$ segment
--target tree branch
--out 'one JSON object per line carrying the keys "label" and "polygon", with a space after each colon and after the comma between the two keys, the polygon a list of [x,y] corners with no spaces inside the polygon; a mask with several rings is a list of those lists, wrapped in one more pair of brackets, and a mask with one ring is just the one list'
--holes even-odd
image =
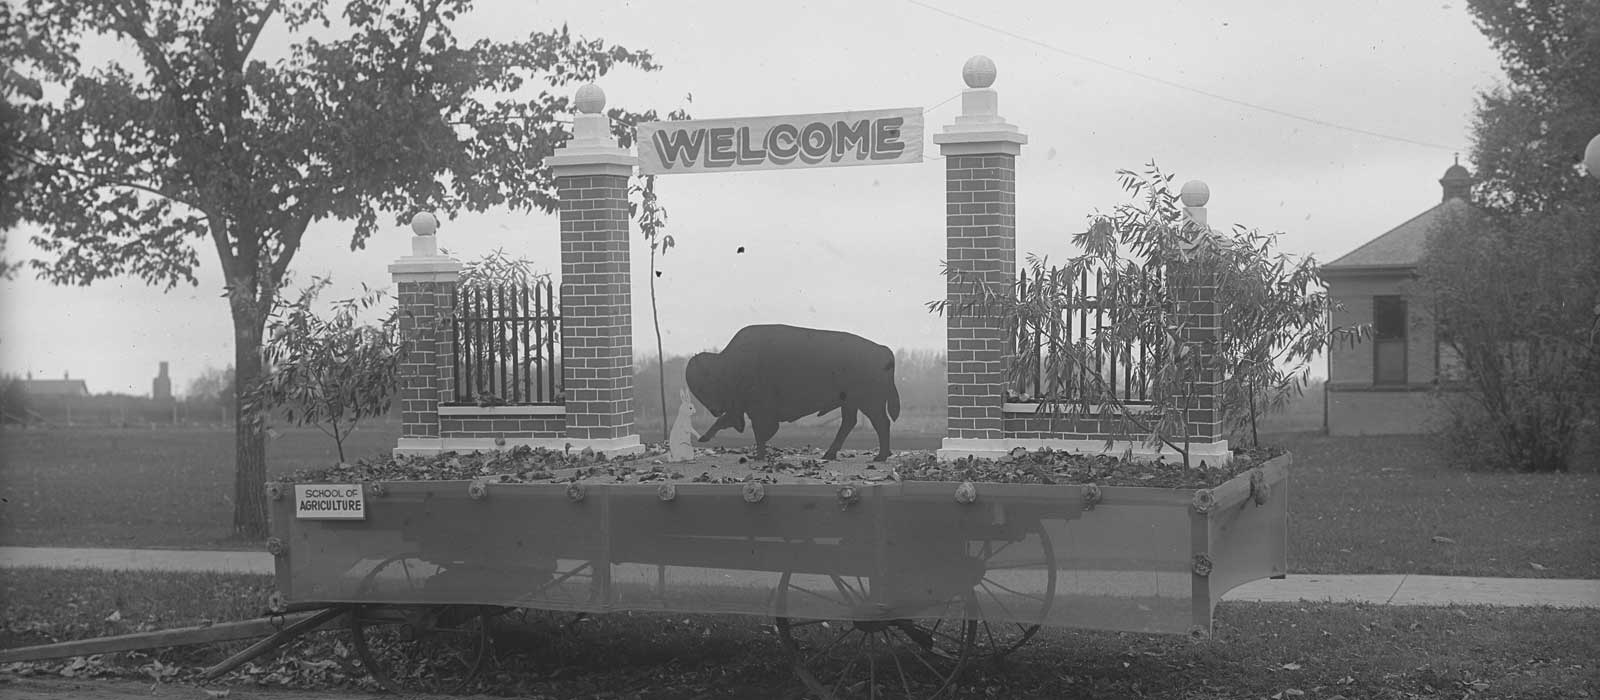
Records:
{"label": "tree branch", "polygon": [[167,83],[167,87],[176,98],[178,91],[179,79],[168,58],[154,39],[145,29],[143,22],[148,20],[149,9],[147,3],[141,1],[129,4],[141,11],[142,17],[137,18],[130,12],[126,13],[122,12],[125,7],[122,3],[109,3],[108,8],[114,17],[118,20],[124,33],[133,39],[148,63]]}
{"label": "tree branch", "polygon": [[207,223],[210,234],[219,257],[219,261],[230,296],[230,308],[232,304],[232,284],[236,278],[237,258],[229,243],[229,236],[225,226],[225,221],[218,215],[207,213]]}
{"label": "tree branch", "polygon": [[91,178],[91,187],[124,187],[149,193],[189,207],[200,213],[209,215],[208,211],[197,202],[170,193],[149,185],[137,182],[112,178],[85,170],[39,160],[27,154],[21,154],[24,159],[39,167]]}
{"label": "tree branch", "polygon": [[437,10],[444,0],[434,0],[424,8],[422,0],[418,0],[416,4],[419,11],[419,23],[416,32],[411,36],[407,46],[405,64],[402,75],[408,74],[413,70],[420,56],[421,46],[425,38],[429,26],[437,16]]}
{"label": "tree branch", "polygon": [[253,47],[263,30],[265,25],[278,10],[281,6],[281,0],[273,0],[263,10],[252,26],[246,29],[246,37],[242,49],[241,58],[248,58],[253,51]]}
{"label": "tree branch", "polygon": [[258,295],[257,304],[263,314],[269,312],[272,302],[303,237],[313,218],[314,207],[307,204],[304,208],[305,212],[300,218],[292,222],[282,233],[282,248],[268,270],[268,279],[262,282]]}

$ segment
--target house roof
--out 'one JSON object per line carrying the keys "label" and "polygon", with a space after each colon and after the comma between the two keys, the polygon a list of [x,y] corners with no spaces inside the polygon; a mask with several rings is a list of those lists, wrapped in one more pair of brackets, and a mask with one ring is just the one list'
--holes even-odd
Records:
{"label": "house roof", "polygon": [[1385,267],[1415,267],[1421,260],[1426,248],[1427,237],[1434,226],[1449,213],[1465,210],[1471,205],[1460,199],[1452,199],[1434,206],[1322,267],[1329,269]]}
{"label": "house roof", "polygon": [[1331,273],[1390,272],[1406,272],[1415,268],[1423,258],[1429,233],[1443,218],[1471,209],[1468,200],[1472,177],[1464,167],[1456,163],[1449,167],[1439,181],[1443,194],[1441,203],[1417,215],[1339,258],[1322,266],[1321,271]]}
{"label": "house roof", "polygon": [[22,383],[24,389],[30,396],[83,396],[89,394],[85,380],[79,379],[25,379]]}

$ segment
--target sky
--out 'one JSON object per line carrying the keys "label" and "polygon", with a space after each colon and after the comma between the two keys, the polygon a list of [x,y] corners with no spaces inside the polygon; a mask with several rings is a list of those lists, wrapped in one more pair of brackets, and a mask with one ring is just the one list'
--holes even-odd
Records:
{"label": "sky", "polygon": [[[598,80],[612,106],[665,111],[681,106],[705,119],[914,107],[926,110],[924,162],[874,167],[673,175],[656,182],[677,247],[658,261],[657,297],[665,351],[670,355],[712,349],[751,323],[783,323],[853,332],[894,348],[941,350],[945,322],[925,308],[944,294],[944,164],[930,138],[960,114],[961,66],[972,55],[988,55],[998,68],[999,114],[1029,137],[1016,163],[1018,262],[1029,252],[1059,259],[1074,253],[1068,239],[1090,215],[1128,201],[1114,173],[1153,161],[1180,181],[1199,178],[1211,187],[1210,224],[1283,232],[1283,249],[1329,262],[1439,202],[1443,170],[1467,150],[1475,95],[1504,81],[1497,57],[1458,0],[1439,2],[1230,0],[1202,3],[1155,0],[1140,3],[898,0],[755,3],[737,0],[687,0],[668,2],[482,0],[456,27],[458,37],[510,40],[566,23],[575,34],[652,52],[663,71],[617,71]],[[179,393],[204,370],[233,363],[232,331],[215,254],[202,247],[198,286],[165,291],[132,279],[104,280],[90,287],[55,287],[26,272],[0,284],[0,372],[86,379],[91,392],[148,393],[159,362],[168,361]],[[298,280],[330,275],[340,290],[392,285],[386,266],[410,251],[409,228],[386,227],[359,252],[348,248],[353,222],[315,222],[291,269]],[[465,260],[502,248],[554,273],[560,271],[557,216],[500,210],[443,222],[439,243]],[[653,352],[647,244],[634,228],[635,354]],[[8,259],[37,256],[26,225],[10,234]],[[261,41],[267,59],[286,51],[287,31],[278,26]],[[90,46],[103,61],[129,56],[116,46]]]}

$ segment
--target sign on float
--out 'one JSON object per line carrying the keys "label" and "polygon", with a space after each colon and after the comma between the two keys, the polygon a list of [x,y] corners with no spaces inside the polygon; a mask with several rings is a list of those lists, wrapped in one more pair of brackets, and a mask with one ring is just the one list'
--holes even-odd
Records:
{"label": "sign on float", "polygon": [[361,520],[365,519],[363,486],[357,484],[295,484],[296,519],[318,520]]}
{"label": "sign on float", "polygon": [[726,119],[654,122],[638,125],[638,138],[641,173],[654,175],[759,170],[878,165],[921,162],[923,150],[923,122],[920,108]]}

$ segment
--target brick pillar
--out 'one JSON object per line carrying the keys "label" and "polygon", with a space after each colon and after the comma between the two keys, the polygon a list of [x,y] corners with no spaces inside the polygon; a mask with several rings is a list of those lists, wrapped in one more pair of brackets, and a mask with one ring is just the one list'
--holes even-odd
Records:
{"label": "brick pillar", "polygon": [[[1027,138],[998,115],[998,94],[990,87],[997,73],[991,60],[978,55],[967,62],[962,73],[968,88],[963,94],[963,113],[933,139],[946,159],[947,264],[951,270],[967,273],[967,280],[977,279],[999,294],[1009,294],[1016,270],[1015,218],[1015,160]],[[968,281],[947,281],[947,430],[941,457],[1003,450],[1004,375],[1012,348],[1001,322],[989,316],[955,310],[967,299]]]}
{"label": "brick pillar", "polygon": [[432,214],[420,213],[413,218],[413,252],[388,266],[398,293],[398,322],[404,349],[404,358],[398,369],[399,396],[402,412],[402,428],[395,454],[430,455],[441,451],[438,406],[453,393],[453,348],[449,331],[444,322],[453,315],[454,294],[462,264],[457,260],[439,254],[436,240],[437,220]]}
{"label": "brick pillar", "polygon": [[[1212,264],[1198,262],[1175,266],[1170,275],[1178,320],[1185,330],[1179,340],[1200,353],[1201,373],[1191,385],[1191,394],[1187,402],[1191,461],[1196,465],[1205,460],[1209,466],[1218,466],[1232,458],[1224,438],[1221,373],[1214,363],[1217,342],[1221,334],[1220,310],[1216,300],[1220,271]],[[1184,184],[1181,194],[1189,229],[1209,231],[1206,208],[1210,193],[1206,183],[1196,180]]]}
{"label": "brick pillar", "polygon": [[576,449],[588,447],[611,454],[633,454],[644,450],[633,426],[633,368],[628,185],[636,159],[613,141],[604,109],[605,94],[591,83],[577,92],[573,139],[546,161],[555,175],[560,202],[561,258],[561,341],[567,441]]}

